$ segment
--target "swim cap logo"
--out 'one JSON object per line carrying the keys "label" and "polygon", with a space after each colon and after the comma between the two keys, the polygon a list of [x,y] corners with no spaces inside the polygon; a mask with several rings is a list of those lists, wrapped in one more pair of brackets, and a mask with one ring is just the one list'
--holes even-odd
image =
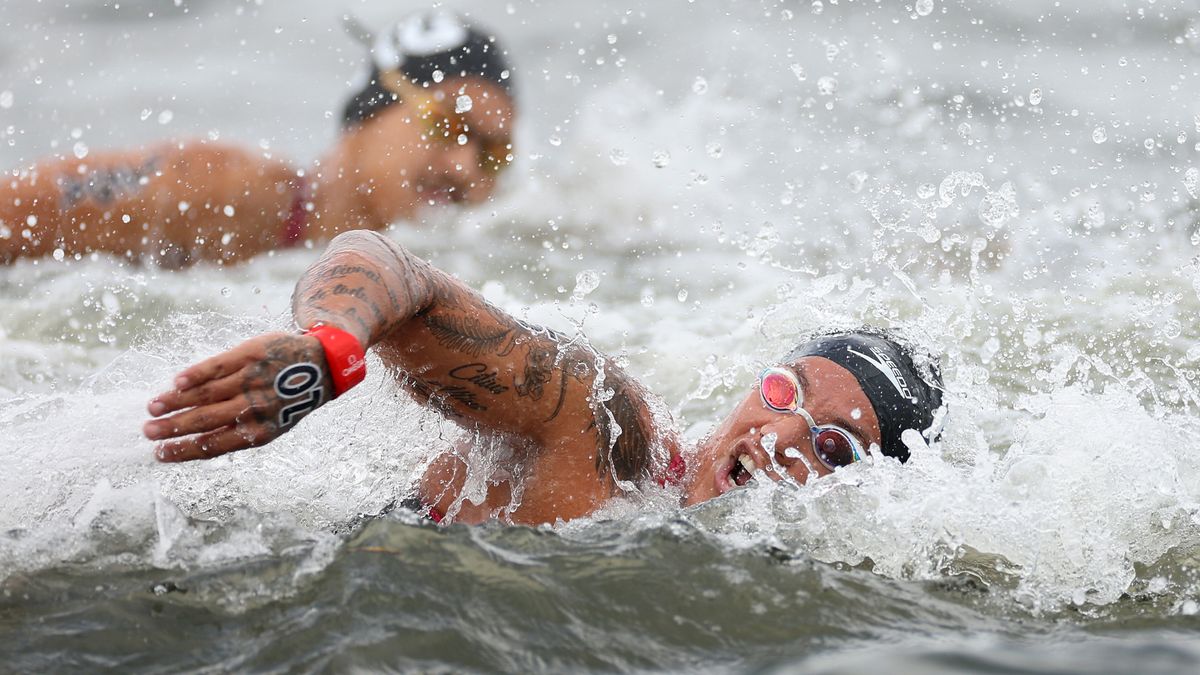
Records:
{"label": "swim cap logo", "polygon": [[469,38],[467,30],[453,15],[443,12],[416,15],[398,24],[395,31],[395,45],[402,54],[416,56],[427,56],[462,47]]}
{"label": "swim cap logo", "polygon": [[852,347],[847,347],[847,351],[858,356],[873,366],[884,375],[902,397],[915,403],[917,399],[912,394],[908,384],[900,369],[889,356],[872,347],[867,347],[875,356],[875,358],[854,350]]}

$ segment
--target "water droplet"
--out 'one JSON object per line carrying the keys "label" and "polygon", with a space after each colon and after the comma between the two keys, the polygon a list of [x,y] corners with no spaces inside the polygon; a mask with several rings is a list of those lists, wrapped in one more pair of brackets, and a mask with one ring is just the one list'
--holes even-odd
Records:
{"label": "water droplet", "polygon": [[457,144],[460,146],[465,146],[469,141],[469,137],[465,134],[459,134],[456,139]]}
{"label": "water droplet", "polygon": [[927,16],[931,14],[934,8],[934,4],[933,0],[918,0],[915,2],[914,9],[919,16]]}
{"label": "water droplet", "polygon": [[811,11],[813,15],[819,15],[823,12],[824,8],[824,4],[819,0],[814,0],[811,5]]}
{"label": "water droplet", "polygon": [[1030,90],[1028,98],[1029,104],[1033,106],[1038,106],[1041,102],[1043,97],[1042,90],[1036,87]]}
{"label": "water droplet", "polygon": [[677,294],[677,298],[679,302],[686,302],[688,295],[688,291],[685,289],[680,289]]}
{"label": "water droplet", "polygon": [[147,120],[152,114],[152,110],[148,109],[142,109],[140,113],[140,119],[143,121]]}
{"label": "water droplet", "polygon": [[464,94],[456,97],[455,108],[455,112],[461,114],[470,111],[473,106],[473,99],[468,95]]}
{"label": "water droplet", "polygon": [[232,290],[228,287],[222,287],[220,290],[220,294],[224,297],[230,297]]}
{"label": "water droplet", "polygon": [[177,203],[177,207],[180,213],[186,213],[190,208],[189,202],[185,201],[181,201]]}
{"label": "water droplet", "polygon": [[1103,126],[1098,126],[1093,130],[1092,137],[1093,142],[1097,144],[1103,143],[1107,141],[1107,132]]}
{"label": "water droplet", "polygon": [[818,79],[817,86],[818,91],[821,95],[830,96],[836,93],[838,88],[838,80],[831,76],[824,76]]}
{"label": "water droplet", "polygon": [[614,34],[609,34],[607,37],[607,41],[609,45],[616,44],[618,40],[618,36]]}
{"label": "water droplet", "polygon": [[0,93],[0,109],[8,109],[12,107],[14,102],[14,96],[12,92],[13,91],[5,90]]}
{"label": "water droplet", "polygon": [[848,174],[847,179],[849,187],[853,193],[857,193],[861,192],[869,176],[865,171],[857,170]]}
{"label": "water droplet", "polygon": [[235,210],[232,205],[225,205],[223,208],[223,212],[225,216],[230,217],[234,216]]}
{"label": "water droplet", "polygon": [[1162,326],[1162,335],[1168,339],[1176,339],[1182,334],[1183,328],[1181,322],[1174,319],[1170,319]]}
{"label": "water droplet", "polygon": [[1200,170],[1195,167],[1191,167],[1185,171],[1183,182],[1186,189],[1190,196],[1194,199],[1200,198]]}
{"label": "water droplet", "polygon": [[861,409],[856,407],[851,410],[850,413],[851,419],[858,420],[862,418],[862,413]]}
{"label": "water droplet", "polygon": [[937,190],[935,185],[931,183],[921,183],[917,189],[917,194],[920,199],[928,199],[934,196]]}
{"label": "water droplet", "polygon": [[439,69],[432,72],[431,79],[436,83],[440,83],[443,81],[445,74]]}
{"label": "water droplet", "polygon": [[1153,138],[1146,138],[1143,143],[1144,148],[1149,151],[1154,150],[1156,143]]}
{"label": "water droplet", "polygon": [[840,51],[837,45],[833,44],[826,45],[825,55],[828,62],[832,63],[836,58]]}
{"label": "water droplet", "polygon": [[600,279],[599,275],[595,270],[587,269],[577,274],[576,279],[576,284],[571,297],[575,300],[581,299],[595,290],[599,285]]}
{"label": "water droplet", "polygon": [[664,150],[656,150],[652,156],[652,163],[657,168],[664,168],[669,165],[671,158],[670,153]]}
{"label": "water droplet", "polygon": [[705,78],[698,76],[693,83],[692,87],[692,91],[697,94],[703,94],[707,92],[708,88],[708,84]]}
{"label": "water droplet", "polygon": [[37,215],[29,214],[26,219],[27,226],[32,227],[36,226],[38,222]]}
{"label": "water droplet", "polygon": [[777,445],[778,435],[776,432],[770,432],[761,436],[760,443],[763,449],[770,455],[774,455],[776,446]]}
{"label": "water droplet", "polygon": [[623,166],[627,164],[629,159],[627,154],[623,149],[615,148],[609,152],[609,158],[612,163],[617,166]]}
{"label": "water droplet", "polygon": [[706,154],[713,158],[720,158],[723,153],[723,148],[718,142],[709,142],[706,146]]}
{"label": "water droplet", "polygon": [[84,142],[78,141],[73,146],[73,153],[76,158],[83,159],[87,157],[89,153],[89,148]]}
{"label": "water droplet", "polygon": [[972,126],[968,123],[964,122],[958,125],[957,130],[958,135],[965,140],[970,138],[972,130]]}
{"label": "water droplet", "polygon": [[562,145],[562,137],[557,134],[550,134],[550,144],[557,148],[558,146]]}
{"label": "water droplet", "polygon": [[790,68],[791,71],[799,81],[805,81],[807,78],[807,74],[803,66],[797,63],[791,65]]}
{"label": "water droplet", "polygon": [[173,112],[169,110],[163,110],[158,116],[158,124],[163,125],[169,124],[173,118]]}
{"label": "water droplet", "polygon": [[64,260],[65,256],[63,249],[59,248],[55,248],[52,254],[55,261],[61,262]]}

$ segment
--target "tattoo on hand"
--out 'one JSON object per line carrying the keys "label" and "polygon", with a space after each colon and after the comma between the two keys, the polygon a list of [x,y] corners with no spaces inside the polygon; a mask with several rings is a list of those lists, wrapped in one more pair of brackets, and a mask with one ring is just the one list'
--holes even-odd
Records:
{"label": "tattoo on hand", "polygon": [[321,370],[317,365],[309,362],[304,362],[291,365],[281,371],[274,381],[275,393],[284,400],[301,399],[282,408],[279,414],[279,425],[282,430],[288,428],[301,418],[322,404]]}

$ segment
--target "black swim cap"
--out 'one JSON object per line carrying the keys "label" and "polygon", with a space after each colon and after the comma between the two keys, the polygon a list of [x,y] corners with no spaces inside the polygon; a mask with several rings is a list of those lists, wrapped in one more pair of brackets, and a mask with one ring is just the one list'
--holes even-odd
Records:
{"label": "black swim cap", "polygon": [[428,86],[446,78],[474,76],[493,82],[511,94],[512,78],[505,52],[494,37],[467,23],[455,15],[443,12],[430,12],[413,15],[401,21],[390,31],[376,38],[350,17],[346,17],[347,29],[370,49],[372,59],[370,76],[364,87],[350,99],[343,112],[342,129],[350,129],[371,118],[381,110],[399,101],[400,97],[381,83],[382,72],[398,70],[417,86]]}
{"label": "black swim cap", "polygon": [[890,337],[880,333],[856,331],[819,337],[797,347],[787,357],[790,362],[808,356],[819,356],[834,362],[854,375],[870,401],[880,425],[883,453],[904,462],[909,458],[909,451],[900,438],[906,429],[913,429],[923,434],[927,440],[935,440],[940,431],[931,429],[935,412],[941,406],[942,380],[936,364],[931,362],[924,376],[915,365],[907,350]]}

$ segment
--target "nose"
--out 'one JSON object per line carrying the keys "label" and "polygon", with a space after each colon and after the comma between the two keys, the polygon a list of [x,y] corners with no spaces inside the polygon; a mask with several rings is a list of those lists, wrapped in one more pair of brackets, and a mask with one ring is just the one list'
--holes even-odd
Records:
{"label": "nose", "polygon": [[805,449],[811,447],[811,432],[803,418],[797,415],[777,414],[777,417],[760,427],[764,449],[769,451],[779,465],[790,471],[792,466],[804,464],[808,454]]}
{"label": "nose", "polygon": [[446,148],[441,157],[440,165],[441,173],[446,177],[452,180],[458,190],[462,192],[465,199],[477,195],[481,192],[486,193],[490,184],[490,176],[486,175],[484,168],[480,166],[479,159],[480,148],[476,141],[468,139],[466,143],[460,145],[456,143]]}

